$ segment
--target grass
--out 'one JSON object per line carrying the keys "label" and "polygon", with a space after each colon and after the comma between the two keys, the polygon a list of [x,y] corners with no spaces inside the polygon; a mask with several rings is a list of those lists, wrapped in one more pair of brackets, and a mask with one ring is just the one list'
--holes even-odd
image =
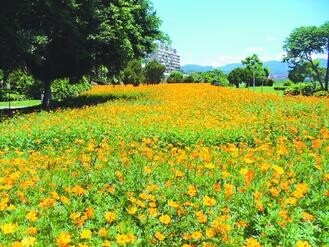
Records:
{"label": "grass", "polygon": [[243,88],[246,90],[258,92],[265,93],[270,93],[283,96],[283,91],[274,90],[274,87],[269,86],[265,86],[263,87],[255,87],[255,90],[253,87],[247,88]]}
{"label": "grass", "polygon": [[[14,108],[18,108],[31,107],[36,106],[41,104],[41,101],[39,100],[25,100],[23,101],[12,101],[10,102],[10,106]],[[9,106],[9,102],[0,102],[0,109],[2,108],[7,109]]]}

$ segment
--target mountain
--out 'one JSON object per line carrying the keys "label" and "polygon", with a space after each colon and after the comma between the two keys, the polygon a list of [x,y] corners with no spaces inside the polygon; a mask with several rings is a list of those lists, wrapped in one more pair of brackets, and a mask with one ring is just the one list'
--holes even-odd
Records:
{"label": "mountain", "polygon": [[180,68],[184,71],[183,72],[188,74],[194,72],[203,72],[210,71],[216,68],[212,67],[213,66],[204,66],[193,64],[186,64],[188,65],[184,65]]}
{"label": "mountain", "polygon": [[[228,64],[217,68],[212,66],[204,66],[192,64],[190,64],[182,66],[182,69],[184,73],[200,72],[204,72],[216,69],[221,69],[224,73],[229,74],[233,69],[244,66],[240,63],[231,63],[233,64]],[[284,63],[280,61],[275,60],[271,60],[263,63],[265,67],[269,68],[270,72],[270,77],[275,78],[287,78],[288,76],[289,71],[289,67],[288,63]],[[321,67],[326,67],[327,63],[327,59],[319,58]]]}
{"label": "mountain", "polygon": [[233,64],[229,64],[219,67],[218,69],[222,70],[223,72],[227,74],[231,72],[234,69],[239,67],[243,67],[244,66],[240,63],[231,63]]}

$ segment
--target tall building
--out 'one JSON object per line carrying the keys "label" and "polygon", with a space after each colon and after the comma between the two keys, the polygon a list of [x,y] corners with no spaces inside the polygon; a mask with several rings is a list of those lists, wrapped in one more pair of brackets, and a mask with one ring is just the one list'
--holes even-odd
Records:
{"label": "tall building", "polygon": [[147,60],[152,60],[154,59],[160,63],[166,66],[166,70],[165,73],[170,73],[181,69],[180,64],[180,57],[177,52],[177,50],[164,44],[160,42],[158,42],[155,51],[149,55]]}

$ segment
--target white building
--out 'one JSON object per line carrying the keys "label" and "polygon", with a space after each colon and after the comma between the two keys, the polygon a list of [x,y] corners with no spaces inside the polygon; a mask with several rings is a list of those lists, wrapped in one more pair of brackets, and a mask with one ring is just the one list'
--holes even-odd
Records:
{"label": "white building", "polygon": [[147,60],[152,60],[154,59],[160,63],[166,66],[166,70],[165,73],[170,73],[174,71],[177,71],[181,69],[180,64],[180,57],[177,53],[177,50],[167,46],[160,42],[158,44],[157,42],[157,47],[153,53],[148,56]]}

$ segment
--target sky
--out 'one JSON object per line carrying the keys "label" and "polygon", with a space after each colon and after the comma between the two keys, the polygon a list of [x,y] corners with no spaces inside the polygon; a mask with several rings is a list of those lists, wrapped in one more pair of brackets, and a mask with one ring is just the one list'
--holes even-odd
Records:
{"label": "sky", "polygon": [[329,0],[151,0],[154,8],[162,21],[161,30],[170,36],[172,43],[172,47],[177,49],[181,59],[181,65],[192,64],[219,66],[239,62],[244,58],[255,53],[259,56],[262,61],[277,60],[281,60],[284,52],[282,48],[284,41],[295,28],[302,26],[310,26],[314,25],[318,26],[329,20]]}

